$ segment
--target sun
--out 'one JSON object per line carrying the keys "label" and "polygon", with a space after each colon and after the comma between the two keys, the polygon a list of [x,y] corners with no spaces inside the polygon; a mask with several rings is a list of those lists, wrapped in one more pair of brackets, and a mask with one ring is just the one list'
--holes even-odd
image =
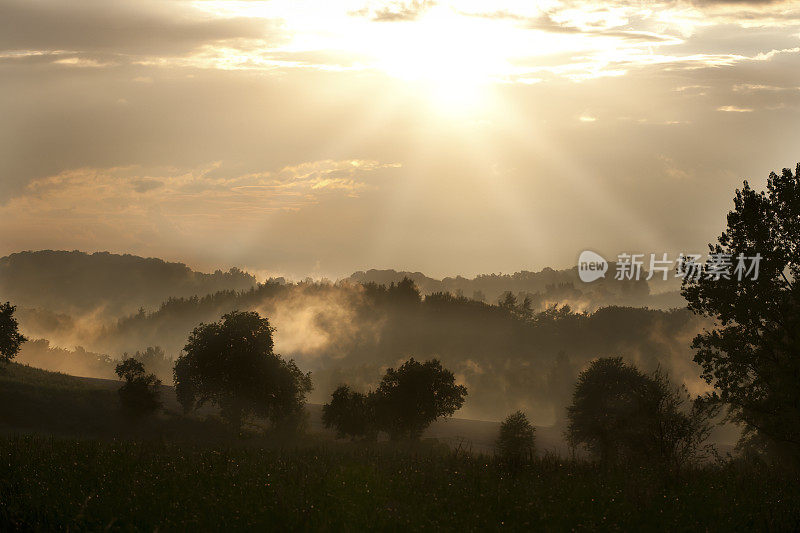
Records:
{"label": "sun", "polygon": [[374,59],[374,66],[387,74],[412,83],[426,93],[429,98],[438,105],[447,108],[463,108],[483,105],[490,85],[506,78],[514,71],[507,54],[509,48],[508,37],[497,24],[488,24],[479,19],[459,14],[444,6],[432,9],[418,20],[378,25],[371,24],[370,53]]}
{"label": "sun", "polygon": [[[200,4],[202,8],[221,15],[277,17],[285,22],[284,26],[290,39],[273,50],[288,54],[302,54],[309,58],[320,57],[341,61],[342,70],[353,69],[368,70],[393,77],[422,94],[437,108],[444,110],[463,110],[484,106],[493,84],[513,80],[521,71],[512,61],[524,50],[530,51],[534,32],[522,30],[516,20],[470,15],[447,3],[435,5],[411,20],[377,21],[369,17],[353,15],[359,2],[351,2],[351,10],[342,10],[340,3],[293,0],[275,0],[268,2],[219,2],[211,0]],[[258,63],[260,51],[255,46],[251,63]],[[234,63],[241,64],[241,58],[234,58]]]}

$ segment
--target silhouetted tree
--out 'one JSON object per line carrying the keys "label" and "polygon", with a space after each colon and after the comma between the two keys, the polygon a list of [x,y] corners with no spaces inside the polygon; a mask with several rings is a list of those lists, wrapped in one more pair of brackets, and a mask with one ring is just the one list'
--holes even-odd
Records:
{"label": "silhouetted tree", "polygon": [[533,457],[535,448],[535,440],[534,442],[535,429],[531,424],[525,414],[521,411],[517,411],[508,416],[501,424],[496,445],[497,452],[500,458],[506,461],[517,463],[521,461],[528,461]]}
{"label": "silhouetted tree", "polygon": [[397,369],[389,368],[375,393],[375,407],[378,426],[389,434],[390,438],[396,440],[404,437],[417,439],[428,426],[439,417],[451,415],[463,405],[468,390],[462,385],[456,385],[453,373],[443,367],[439,361],[434,359],[423,363],[411,358]]}
{"label": "silhouetted tree", "polygon": [[401,281],[396,284],[392,283],[389,288],[389,293],[394,302],[404,304],[416,304],[420,303],[421,299],[420,291],[416,286],[413,280],[405,276]]}
{"label": "silhouetted tree", "polygon": [[28,340],[19,332],[17,319],[13,316],[16,308],[8,302],[4,304],[0,305],[0,363],[8,363],[17,355],[22,344]]}
{"label": "silhouetted tree", "polygon": [[127,358],[115,367],[115,371],[118,376],[126,381],[118,391],[123,413],[132,418],[140,418],[153,413],[161,407],[160,394],[161,381],[153,374],[146,374],[144,365],[139,361],[133,358]]}
{"label": "silhouetted tree", "polygon": [[511,313],[515,312],[517,308],[517,300],[513,293],[509,291],[505,291],[498,301],[498,306],[503,309]]}
{"label": "silhouetted tree", "polygon": [[623,362],[621,357],[599,358],[592,362],[588,369],[580,373],[574,390],[572,404],[567,408],[568,416],[567,438],[572,446],[583,444],[604,463],[614,462],[624,446],[632,441],[629,433],[633,430],[635,421],[641,417],[642,405],[640,401],[648,384],[647,377],[634,367]]}
{"label": "silhouetted tree", "polygon": [[521,317],[525,319],[530,319],[533,315],[533,301],[530,295],[525,295],[523,300],[519,307],[518,311]]}
{"label": "silhouetted tree", "polygon": [[338,437],[363,438],[373,439],[376,435],[374,405],[374,399],[368,395],[352,390],[345,384],[336,389],[332,395],[331,401],[323,406],[323,414],[322,419],[325,427],[335,429]]}
{"label": "silhouetted tree", "polygon": [[685,386],[672,384],[666,373],[659,369],[647,378],[649,382],[644,399],[644,416],[640,433],[634,433],[640,440],[631,444],[633,452],[638,452],[640,461],[651,461],[654,457],[664,464],[676,468],[706,457],[711,447],[705,444],[713,428],[713,420],[719,412],[719,404],[700,398],[692,400]]}
{"label": "silhouetted tree", "polygon": [[302,419],[305,396],[312,388],[310,373],[303,373],[292,360],[286,361],[273,352],[272,328],[267,319],[254,312],[234,311],[223,316],[219,322],[198,325],[192,332],[184,349],[185,353],[176,362],[174,376],[177,396],[185,411],[190,411],[207,403],[219,406],[223,417],[238,428],[247,415],[252,414],[269,420],[276,426],[294,428]]}
{"label": "silhouetted tree", "polygon": [[691,402],[685,388],[673,386],[664,372],[657,371],[650,377],[632,365],[624,363],[621,357],[599,358],[578,376],[572,403],[568,408],[567,438],[571,445],[583,445],[605,464],[613,464],[621,461],[656,462],[678,467],[698,457],[700,450],[711,429],[711,421],[717,411],[709,404],[701,401]]}
{"label": "silhouetted tree", "polygon": [[[696,336],[692,345],[696,350],[695,361],[702,367],[704,379],[718,391],[718,399],[729,407],[732,418],[745,425],[746,433],[755,431],[800,458],[800,298],[800,285],[797,281],[800,274],[800,163],[794,172],[785,168],[781,175],[770,173],[765,191],[755,192],[745,180],[742,190],[736,190],[733,209],[727,216],[727,228],[709,248],[710,257],[699,276],[684,276],[682,292],[693,312],[715,319],[716,326]],[[717,276],[717,264],[729,264],[729,273]],[[752,260],[758,253],[760,258],[756,280]]]}

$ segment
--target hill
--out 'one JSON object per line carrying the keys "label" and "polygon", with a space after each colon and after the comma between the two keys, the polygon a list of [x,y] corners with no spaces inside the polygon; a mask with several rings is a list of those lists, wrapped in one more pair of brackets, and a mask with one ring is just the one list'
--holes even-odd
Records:
{"label": "hill", "polygon": [[128,254],[120,255],[103,252],[89,254],[78,251],[62,251],[44,250],[15,253],[0,259],[0,296],[22,308],[38,308],[54,313],[82,315],[89,313],[101,316],[118,316],[136,311],[139,307],[152,307],[171,297],[201,295],[224,290],[246,290],[257,284],[254,276],[235,268],[225,272],[218,270],[210,274],[192,270],[184,263],[168,262],[155,258],[144,258]]}
{"label": "hill", "polygon": [[[97,252],[41,250],[19,252],[0,258],[0,297],[13,302],[32,320],[73,328],[77,320],[96,320],[100,318],[115,318],[135,312],[140,308],[152,308],[171,298],[201,296],[227,290],[242,291],[254,287],[258,281],[254,276],[237,268],[209,273],[196,271],[182,263],[153,258]],[[494,304],[503,293],[510,292],[522,298],[530,296],[534,310],[541,310],[553,304],[568,304],[577,309],[594,309],[609,305],[646,306],[665,309],[684,306],[685,302],[677,292],[675,283],[668,284],[635,280],[615,280],[612,276],[589,284],[581,283],[574,268],[561,270],[546,268],[537,272],[522,271],[511,274],[482,274],[470,279],[460,276],[435,279],[420,272],[388,270],[371,270],[355,272],[345,281],[388,285],[408,277],[414,281],[423,295],[446,292]]]}
{"label": "hill", "polygon": [[119,410],[117,391],[121,385],[121,381],[71,376],[14,363],[0,367],[0,434],[34,433],[85,438],[114,438],[119,437],[166,438],[173,440],[198,440],[207,441],[224,438],[225,434],[219,424],[209,423],[201,419],[175,416],[179,409],[172,387],[162,386],[162,399],[164,403],[164,414],[149,420],[133,423],[122,416]]}
{"label": "hill", "polygon": [[[0,433],[34,432],[84,437],[130,435],[132,427],[119,416],[117,391],[122,382],[114,380],[78,377],[12,363],[0,371]],[[488,453],[492,451],[499,426],[497,422],[453,418],[435,422],[423,437],[436,439],[462,449]],[[139,425],[135,430],[144,436],[162,435],[176,433],[168,430],[172,424],[178,424],[180,408],[173,387],[162,385],[162,399],[166,413],[154,424]],[[322,404],[307,404],[309,430],[328,439],[333,438],[333,433],[325,429],[322,423]],[[539,444],[546,449],[560,448],[559,435],[548,428],[539,428],[539,436],[545,440]],[[205,409],[193,421],[199,424],[204,416],[215,413],[213,409]],[[202,435],[196,435],[199,440],[206,440]],[[185,430],[186,418],[181,425]]]}
{"label": "hill", "polygon": [[90,378],[80,378],[12,363],[0,368],[0,432],[43,431],[50,433],[77,434],[91,434],[107,428],[110,423],[116,420],[116,390],[120,382]]}
{"label": "hill", "polygon": [[[161,386],[164,412],[152,420],[133,425],[121,417],[118,408],[117,391],[122,383],[116,380],[79,377],[12,363],[0,369],[0,434],[36,433],[83,437],[143,437],[196,442],[223,441],[233,437],[222,424],[215,420],[215,409],[208,407],[190,417],[182,416],[173,386]],[[499,429],[499,422],[454,417],[436,421],[424,433],[423,438],[436,439],[452,448],[470,452],[492,454]],[[542,452],[568,453],[562,434],[563,429],[556,426],[536,426],[537,448]],[[311,434],[329,442],[335,435],[322,425],[322,404],[307,404],[308,429]],[[719,428],[712,437],[721,453],[732,451],[730,429]]]}
{"label": "hill", "polygon": [[270,282],[240,293],[225,291],[204,297],[170,299],[154,311],[137,313],[96,328],[37,329],[22,312],[19,320],[24,333],[33,339],[42,338],[51,340],[25,343],[18,360],[39,367],[95,377],[113,377],[113,360],[160,345],[166,357],[165,364],[147,365],[166,382],[171,381],[171,361],[178,356],[194,326],[217,320],[230,310],[253,310],[268,318],[275,330],[275,349],[285,357],[295,359],[301,367],[313,373],[315,388],[310,399],[318,403],[325,401],[336,387],[344,381],[366,390],[381,376],[381,369],[411,357],[440,359],[471,390],[464,413],[471,418],[498,420],[517,409],[524,408],[540,423],[553,424],[562,415],[564,402],[580,369],[595,357],[621,355],[649,372],[660,366],[679,383],[686,383],[693,394],[705,391],[689,346],[694,335],[703,328],[704,322],[686,310],[665,311],[628,307],[605,307],[588,314],[570,312],[566,309],[522,316],[520,312],[468,299],[432,294],[420,300],[408,295],[351,284],[283,283]]}
{"label": "hill", "polygon": [[[12,363],[0,370],[0,433],[32,432],[87,437],[127,435],[138,432],[141,436],[166,435],[178,436],[171,426],[180,425],[185,431],[188,420],[200,425],[204,416],[215,414],[215,409],[205,408],[196,416],[189,418],[175,416],[181,411],[172,386],[161,385],[161,397],[165,413],[152,423],[133,427],[119,415],[117,391],[122,383],[116,380],[79,377]],[[425,438],[436,438],[454,446],[481,452],[491,452],[499,426],[497,422],[455,419],[436,421],[425,434]],[[333,433],[325,429],[322,423],[322,404],[307,404],[309,430],[328,439],[333,438]],[[181,436],[206,440],[205,435],[187,435]],[[556,441],[547,441],[547,447],[558,446]]]}

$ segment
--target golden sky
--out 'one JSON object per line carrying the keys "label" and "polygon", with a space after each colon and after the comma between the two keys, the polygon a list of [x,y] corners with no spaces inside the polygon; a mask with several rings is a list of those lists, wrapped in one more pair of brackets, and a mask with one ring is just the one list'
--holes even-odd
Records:
{"label": "golden sky", "polygon": [[797,127],[800,104],[800,2],[703,0],[655,2],[507,1],[304,1],[0,0],[0,254],[38,248],[105,250],[180,260],[201,268],[237,266],[275,275],[337,277],[365,267],[419,270],[435,276],[570,267],[584,248],[605,253],[702,251],[722,228],[734,189],[746,178],[760,187],[769,172],[800,162]]}

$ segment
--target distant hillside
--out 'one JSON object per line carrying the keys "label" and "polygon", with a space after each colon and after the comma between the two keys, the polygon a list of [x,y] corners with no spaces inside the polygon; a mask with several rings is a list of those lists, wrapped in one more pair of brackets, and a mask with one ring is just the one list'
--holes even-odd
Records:
{"label": "distant hillside", "polygon": [[360,283],[374,283],[386,285],[399,282],[405,277],[412,279],[423,294],[445,292],[495,304],[503,294],[509,291],[520,299],[526,295],[530,296],[535,309],[543,309],[555,303],[567,304],[579,309],[594,309],[608,305],[646,306],[665,309],[685,306],[685,302],[676,289],[678,284],[658,283],[659,294],[651,294],[651,286],[645,279],[620,281],[614,279],[615,264],[611,262],[607,278],[598,280],[589,284],[581,282],[578,276],[577,267],[561,270],[546,268],[538,272],[522,271],[511,274],[483,274],[470,279],[460,276],[444,278],[440,280],[428,277],[422,273],[391,270],[373,270],[355,272],[348,279]]}
{"label": "distant hillside", "polygon": [[210,294],[222,290],[242,290],[252,288],[256,283],[255,277],[236,268],[223,272],[218,270],[211,274],[194,271],[182,263],[166,262],[160,259],[100,252],[91,254],[78,251],[44,251],[14,253],[0,259],[0,300],[9,300],[21,308],[41,308],[58,313],[81,313],[92,312],[102,315],[117,316],[134,312],[140,307],[156,306],[168,298]]}
{"label": "distant hillside", "polygon": [[[482,274],[473,278],[457,277],[446,277],[440,280],[429,277],[419,272],[396,271],[391,269],[359,271],[350,276],[350,280],[362,283],[372,282],[387,285],[401,280],[405,277],[412,279],[424,294],[439,292],[448,292],[462,295],[469,298],[477,291],[483,292],[489,303],[507,290],[513,293],[526,292],[533,293],[546,291],[549,286],[557,286],[563,284],[570,284],[577,286],[581,283],[578,277],[576,268],[561,270],[556,270],[548,267],[538,272],[522,271],[511,274]],[[647,283],[640,282],[617,282],[612,279],[607,282],[600,280],[596,285],[628,285],[633,292],[648,293]]]}
{"label": "distant hillside", "polygon": [[[79,317],[90,320],[116,318],[136,312],[141,307],[151,309],[172,298],[200,296],[228,290],[240,291],[253,288],[258,283],[254,276],[237,268],[209,273],[194,271],[185,264],[158,259],[101,252],[90,254],[78,251],[59,251],[45,250],[15,253],[0,259],[0,299],[13,301],[28,323],[52,324],[52,328],[78,329],[73,320]],[[675,284],[657,286],[644,280],[616,281],[612,275],[589,284],[580,282],[576,268],[561,270],[546,268],[538,272],[521,271],[513,274],[482,274],[470,279],[460,276],[434,279],[422,273],[391,270],[372,270],[355,272],[347,280],[359,283],[391,284],[407,277],[413,280],[424,295],[439,292],[446,292],[494,304],[508,290],[521,300],[529,295],[534,310],[542,310],[553,304],[567,304],[577,310],[593,310],[606,305],[645,306],[664,309],[685,306],[685,302],[677,292]]]}

